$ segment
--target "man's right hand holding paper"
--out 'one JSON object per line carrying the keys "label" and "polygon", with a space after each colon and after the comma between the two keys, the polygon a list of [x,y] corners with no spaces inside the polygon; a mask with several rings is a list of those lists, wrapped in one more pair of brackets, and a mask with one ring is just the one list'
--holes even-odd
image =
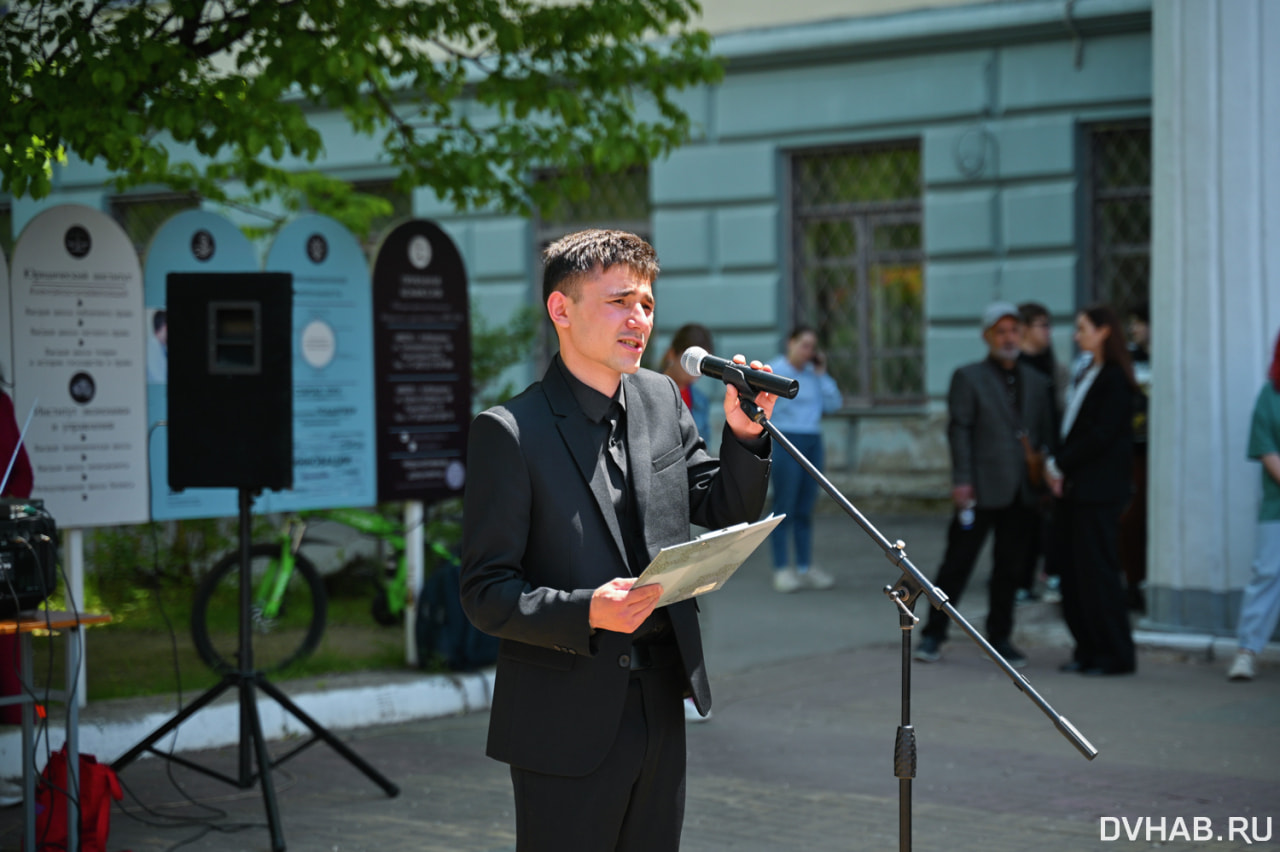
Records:
{"label": "man's right hand holding paper", "polygon": [[596,589],[591,598],[589,613],[589,625],[594,629],[629,634],[635,631],[653,611],[662,593],[662,586],[655,583],[632,590],[637,578],[616,578]]}

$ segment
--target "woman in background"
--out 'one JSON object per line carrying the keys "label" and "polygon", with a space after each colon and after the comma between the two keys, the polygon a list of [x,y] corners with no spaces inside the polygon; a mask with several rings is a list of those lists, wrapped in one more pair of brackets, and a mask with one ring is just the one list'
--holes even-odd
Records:
{"label": "woman in background", "polygon": [[1122,327],[1111,307],[1098,304],[1077,315],[1075,339],[1087,361],[1068,402],[1060,429],[1062,443],[1047,464],[1052,491],[1058,500],[1059,543],[1063,551],[1061,588],[1063,616],[1076,643],[1073,658],[1060,669],[1090,675],[1121,675],[1136,671],[1136,658],[1119,561],[1118,538],[1120,517],[1131,496],[1133,394],[1137,391]]}
{"label": "woman in background", "polygon": [[683,352],[691,346],[699,346],[709,353],[713,352],[713,344],[711,332],[704,326],[696,323],[689,323],[680,327],[676,332],[669,347],[663,355],[661,367],[661,372],[675,381],[686,404],[690,409],[696,426],[704,441],[708,441],[710,432],[709,415],[710,408],[708,398],[696,385],[697,378],[684,370],[680,362]]}
{"label": "woman in background", "polygon": [[1256,674],[1256,656],[1268,642],[1280,618],[1280,338],[1278,336],[1267,380],[1259,392],[1252,415],[1247,455],[1261,462],[1262,498],[1259,508],[1254,560],[1249,583],[1244,591],[1237,630],[1239,651],[1228,673],[1229,680],[1244,681],[1252,680]]}
{"label": "woman in background", "polygon": [[[818,483],[786,451],[774,452],[772,472],[773,513],[787,515],[770,536],[774,566],[773,584],[776,591],[786,593],[805,588],[825,590],[834,586],[834,577],[812,563],[812,514],[816,499]],[[815,329],[803,325],[795,328],[789,336],[785,353],[770,361],[772,372],[799,379],[799,391],[794,399],[779,398],[770,420],[816,468],[823,469],[823,448],[820,424],[822,416],[842,407],[842,397],[836,382],[826,371],[826,358],[819,348]],[[789,561],[789,549],[794,540],[795,567]]]}

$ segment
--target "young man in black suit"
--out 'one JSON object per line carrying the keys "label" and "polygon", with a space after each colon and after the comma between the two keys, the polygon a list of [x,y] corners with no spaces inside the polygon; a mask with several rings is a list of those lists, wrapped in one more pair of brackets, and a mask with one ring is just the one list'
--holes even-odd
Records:
{"label": "young man in black suit", "polygon": [[[689,523],[714,528],[757,519],[763,509],[770,465],[770,438],[740,410],[736,389],[727,387],[721,459],[711,458],[672,379],[639,367],[652,333],[657,259],[650,245],[630,233],[594,230],[571,234],[546,249],[543,296],[561,348],[540,383],[476,418],[469,434],[468,479],[464,497],[462,603],[475,626],[502,639],[491,711],[487,754],[511,765],[519,852],[661,852],[678,849],[684,804],[685,752],[683,696],[690,694],[704,715],[711,707],[694,599],[655,610],[659,587],[630,588],[661,547],[689,540]],[[754,401],[769,415],[776,399],[760,393]]]}

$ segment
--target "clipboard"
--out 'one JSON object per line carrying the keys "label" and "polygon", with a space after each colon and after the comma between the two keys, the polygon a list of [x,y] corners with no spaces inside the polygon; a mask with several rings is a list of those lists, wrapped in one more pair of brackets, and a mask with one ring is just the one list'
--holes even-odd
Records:
{"label": "clipboard", "polygon": [[639,577],[632,588],[637,588],[660,583],[664,591],[655,606],[660,607],[717,590],[723,586],[733,574],[786,515],[771,515],[759,521],[735,525],[706,533],[686,543],[663,548]]}

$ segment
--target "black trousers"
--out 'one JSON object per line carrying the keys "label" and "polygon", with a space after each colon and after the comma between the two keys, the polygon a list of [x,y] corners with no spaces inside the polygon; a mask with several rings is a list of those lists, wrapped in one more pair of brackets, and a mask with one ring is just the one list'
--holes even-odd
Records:
{"label": "black trousers", "polygon": [[[1000,509],[976,509],[974,525],[968,530],[962,529],[954,513],[948,529],[947,544],[943,560],[934,584],[946,593],[952,604],[958,606],[988,533],[994,530],[994,547],[992,573],[989,589],[989,610],[986,625],[987,640],[994,644],[1008,641],[1012,633],[1015,599],[1024,565],[1031,529],[1038,521],[1035,511],[1019,503]],[[945,640],[950,620],[944,612],[931,608],[922,635],[941,641]]]}
{"label": "black trousers", "polygon": [[626,703],[616,740],[600,767],[584,777],[561,777],[511,767],[516,809],[517,852],[676,852],[679,847],[685,803],[686,748],[683,700],[684,680],[682,669],[676,665],[632,672]]}
{"label": "black trousers", "polygon": [[1135,669],[1136,659],[1118,556],[1118,532],[1123,503],[1078,503],[1067,499],[1059,502],[1056,518],[1059,526],[1058,540],[1064,552],[1061,582],[1063,617],[1075,641],[1074,660],[1084,668],[1098,668],[1110,673],[1130,672]]}

